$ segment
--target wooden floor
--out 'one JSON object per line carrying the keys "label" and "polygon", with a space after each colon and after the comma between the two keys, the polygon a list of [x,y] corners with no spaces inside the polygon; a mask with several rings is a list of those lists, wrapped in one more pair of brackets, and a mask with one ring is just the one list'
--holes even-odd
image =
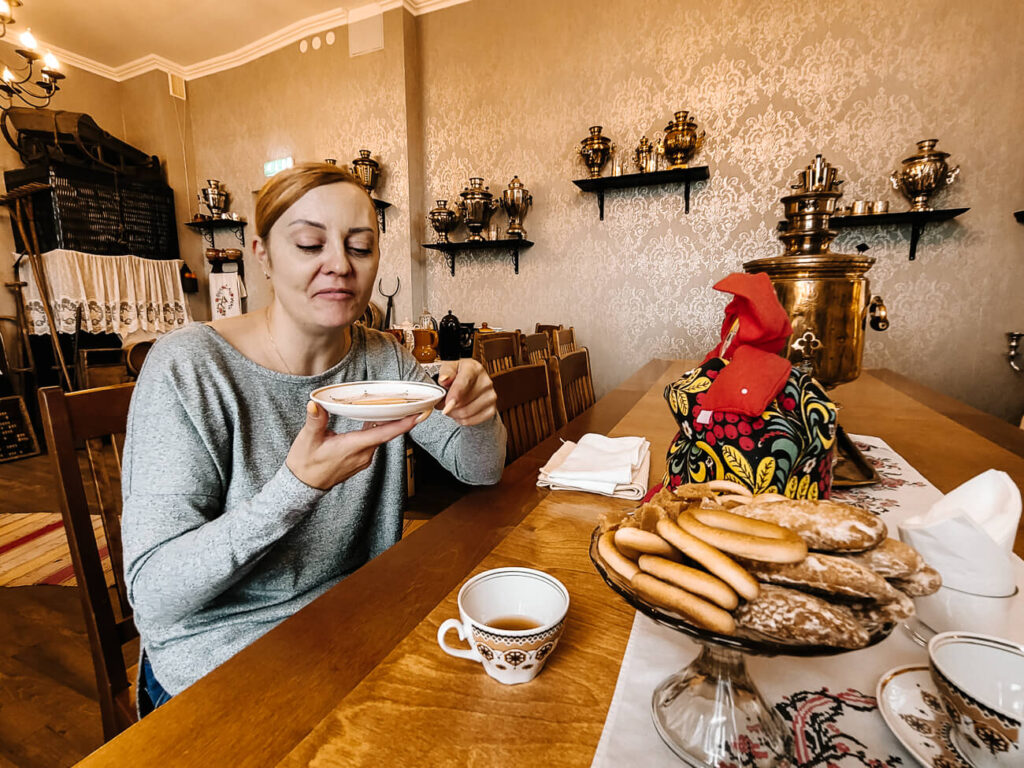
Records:
{"label": "wooden floor", "polygon": [[[0,587],[0,768],[53,768],[72,765],[102,745],[102,733],[91,656],[76,588],[55,586]],[[11,513],[59,512],[49,456],[39,456],[0,464],[0,512]],[[418,493],[408,502],[404,532],[408,534],[463,495],[464,488],[427,460],[417,468]],[[129,648],[125,653],[132,664],[138,652]]]}

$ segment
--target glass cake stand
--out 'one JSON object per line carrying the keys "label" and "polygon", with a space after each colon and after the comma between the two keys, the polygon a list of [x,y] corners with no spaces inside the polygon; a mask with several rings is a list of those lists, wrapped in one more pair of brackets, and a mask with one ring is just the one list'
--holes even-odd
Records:
{"label": "glass cake stand", "polygon": [[[652,719],[660,736],[672,752],[693,768],[716,768],[723,764],[770,768],[795,765],[792,733],[775,709],[766,702],[747,671],[746,655],[774,656],[783,655],[809,657],[841,654],[851,650],[829,646],[783,644],[743,635],[724,635],[697,627],[680,616],[652,604],[635,594],[630,585],[604,562],[596,548],[601,532],[598,527],[591,536],[590,556],[598,572],[607,584],[637,610],[662,625],[674,629],[697,642],[701,651],[688,666],[668,677],[655,688],[652,698]],[[895,624],[888,624],[871,637],[867,647],[883,640],[892,632]]]}

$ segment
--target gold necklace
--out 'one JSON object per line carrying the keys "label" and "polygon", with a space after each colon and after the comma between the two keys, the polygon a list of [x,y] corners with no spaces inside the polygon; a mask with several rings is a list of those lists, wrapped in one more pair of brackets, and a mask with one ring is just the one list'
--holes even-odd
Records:
{"label": "gold necklace", "polygon": [[271,331],[270,322],[270,309],[269,306],[265,313],[266,329],[270,343],[278,357],[290,375],[295,375],[277,346]]}

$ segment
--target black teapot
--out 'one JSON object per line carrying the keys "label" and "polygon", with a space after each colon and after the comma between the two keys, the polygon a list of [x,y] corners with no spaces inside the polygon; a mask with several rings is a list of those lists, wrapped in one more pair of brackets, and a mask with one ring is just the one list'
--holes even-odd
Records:
{"label": "black teapot", "polygon": [[460,333],[461,327],[458,318],[450,311],[443,317],[438,326],[438,352],[441,360],[458,360],[461,355]]}

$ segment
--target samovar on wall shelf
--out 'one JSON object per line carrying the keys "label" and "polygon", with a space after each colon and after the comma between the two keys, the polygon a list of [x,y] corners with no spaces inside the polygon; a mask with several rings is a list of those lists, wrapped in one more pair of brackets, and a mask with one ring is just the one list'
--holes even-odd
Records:
{"label": "samovar on wall shelf", "polygon": [[947,163],[948,153],[935,149],[939,139],[928,139],[917,142],[918,152],[902,161],[902,169],[891,174],[890,181],[894,189],[903,193],[912,203],[911,211],[929,211],[928,198],[936,192],[955,181],[960,171],[959,166],[950,170]]}
{"label": "samovar on wall shelf", "polygon": [[470,177],[470,187],[465,187],[460,194],[461,200],[456,203],[457,210],[470,232],[469,241],[482,241],[486,239],[481,233],[486,230],[492,216],[499,207],[499,203],[494,200],[489,188],[484,186],[482,177]]}
{"label": "samovar on wall shelf", "polygon": [[666,159],[669,171],[687,167],[690,160],[702,147],[705,136],[705,131],[697,132],[697,124],[687,110],[674,112],[674,119],[664,128],[664,135],[658,144],[659,151]]}
{"label": "samovar on wall shelf", "polygon": [[[810,367],[814,376],[828,389],[853,380],[860,375],[867,322],[877,331],[883,331],[890,325],[882,297],[871,295],[867,272],[876,261],[872,257],[832,253],[829,248],[837,233],[829,228],[829,220],[841,195],[837,169],[818,154],[814,161],[798,175],[793,194],[782,197],[787,221],[779,236],[785,247],[783,255],[750,261],[743,265],[748,273],[764,272],[771,278],[780,301],[790,317],[793,327],[788,356],[796,366]],[[836,465],[836,486],[862,485],[877,481],[877,476],[861,454],[845,456],[856,465],[860,475]],[[840,427],[838,439],[841,453],[857,452]]]}

